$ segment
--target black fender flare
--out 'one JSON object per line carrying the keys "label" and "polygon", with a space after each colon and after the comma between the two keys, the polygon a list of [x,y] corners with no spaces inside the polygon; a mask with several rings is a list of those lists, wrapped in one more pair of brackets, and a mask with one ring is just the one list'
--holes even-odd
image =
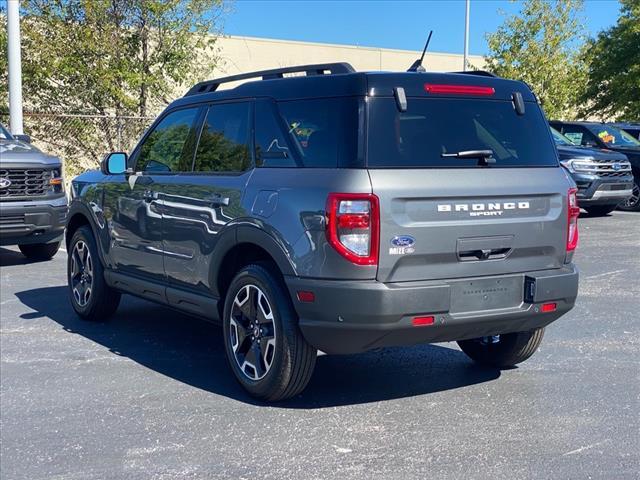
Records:
{"label": "black fender flare", "polygon": [[95,215],[89,206],[84,203],[77,201],[73,201],[70,203],[65,230],[65,246],[68,247],[70,240],[68,227],[72,220],[79,215],[83,217],[87,222],[92,230],[101,262],[105,268],[108,264],[105,252],[103,251],[103,247]]}
{"label": "black fender flare", "polygon": [[285,276],[296,276],[295,266],[286,251],[286,247],[279,242],[271,235],[256,225],[236,223],[237,224],[229,225],[220,234],[213,252],[210,265],[211,286],[213,287],[213,293],[217,298],[220,294],[219,286],[217,284],[217,278],[221,267],[227,255],[234,248],[242,244],[250,244],[260,248],[267,252],[277,265],[281,273]]}

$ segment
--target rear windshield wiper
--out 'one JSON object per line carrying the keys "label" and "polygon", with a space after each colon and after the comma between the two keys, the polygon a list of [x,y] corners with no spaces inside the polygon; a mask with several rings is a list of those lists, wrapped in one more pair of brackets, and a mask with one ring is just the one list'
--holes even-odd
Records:
{"label": "rear windshield wiper", "polygon": [[445,158],[450,157],[466,159],[475,158],[479,159],[479,164],[482,165],[494,164],[497,161],[493,157],[494,152],[488,149],[486,150],[473,150],[463,151],[452,153],[442,153],[441,157]]}

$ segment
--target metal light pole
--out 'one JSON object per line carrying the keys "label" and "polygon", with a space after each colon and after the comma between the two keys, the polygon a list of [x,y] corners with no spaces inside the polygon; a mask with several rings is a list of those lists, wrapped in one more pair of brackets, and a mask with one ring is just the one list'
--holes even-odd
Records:
{"label": "metal light pole", "polygon": [[464,43],[463,71],[467,71],[468,65],[468,59],[469,37],[469,26],[470,4],[470,0],[466,0],[465,20]]}
{"label": "metal light pole", "polygon": [[13,134],[23,134],[22,86],[21,67],[20,37],[19,10],[20,4],[18,0],[7,0],[7,25],[8,43],[7,47],[8,53],[8,73],[9,95],[10,129]]}

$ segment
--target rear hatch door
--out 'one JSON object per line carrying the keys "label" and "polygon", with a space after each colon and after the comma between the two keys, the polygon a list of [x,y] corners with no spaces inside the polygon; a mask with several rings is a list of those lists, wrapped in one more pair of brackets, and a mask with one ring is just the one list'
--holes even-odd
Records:
{"label": "rear hatch door", "polygon": [[[564,264],[566,252],[567,217],[566,199],[570,181],[558,164],[557,155],[547,124],[537,104],[528,102],[523,115],[517,114],[511,101],[468,98],[408,99],[407,111],[400,112],[393,98],[378,98],[369,102],[368,163],[373,192],[379,197],[381,217],[379,266],[376,279],[383,282],[397,282],[465,278],[559,268]],[[461,158],[444,155],[471,150],[492,150],[489,158]]]}

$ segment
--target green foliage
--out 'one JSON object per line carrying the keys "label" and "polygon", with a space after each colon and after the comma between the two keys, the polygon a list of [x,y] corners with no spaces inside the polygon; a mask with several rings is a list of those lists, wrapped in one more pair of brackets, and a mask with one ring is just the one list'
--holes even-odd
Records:
{"label": "green foliage", "polygon": [[23,64],[25,98],[32,107],[49,111],[144,116],[155,111],[172,99],[177,89],[209,75],[217,59],[213,53],[216,27],[222,6],[219,0],[26,0],[22,2]]}
{"label": "green foliage", "polygon": [[585,57],[589,64],[589,78],[582,98],[585,106],[583,112],[587,115],[599,115],[605,119],[612,118],[630,121],[640,121],[640,0],[621,0],[622,7],[620,16],[616,25],[600,33],[597,38],[590,41],[585,51]]}
{"label": "green foliage", "polygon": [[8,110],[8,69],[7,46],[6,12],[6,4],[4,5],[0,4],[0,96],[2,108]]}
{"label": "green foliage", "polygon": [[[49,152],[60,155],[66,161],[67,173],[72,174],[97,165],[102,153],[129,147],[141,133],[139,128],[127,129],[126,124],[133,122],[148,122],[147,116],[156,114],[179,93],[201,80],[210,77],[217,60],[215,44],[219,21],[224,9],[223,0],[22,0],[21,5],[23,94],[25,110],[56,114],[74,114],[97,115],[101,117],[65,118],[66,127],[73,121],[80,123],[70,136],[61,131],[61,117],[25,118],[26,131]],[[6,87],[6,68],[0,68],[0,94]],[[3,28],[0,37],[0,48],[6,49],[6,35]],[[127,119],[122,117],[143,117]]]}
{"label": "green foliage", "polygon": [[583,40],[583,27],[578,15],[582,5],[582,0],[524,0],[520,14],[510,16],[494,33],[487,35],[488,44],[490,52],[485,58],[488,70],[502,77],[520,80],[527,82],[541,101],[549,118],[575,118],[580,90],[586,79],[586,66],[579,47]]}

